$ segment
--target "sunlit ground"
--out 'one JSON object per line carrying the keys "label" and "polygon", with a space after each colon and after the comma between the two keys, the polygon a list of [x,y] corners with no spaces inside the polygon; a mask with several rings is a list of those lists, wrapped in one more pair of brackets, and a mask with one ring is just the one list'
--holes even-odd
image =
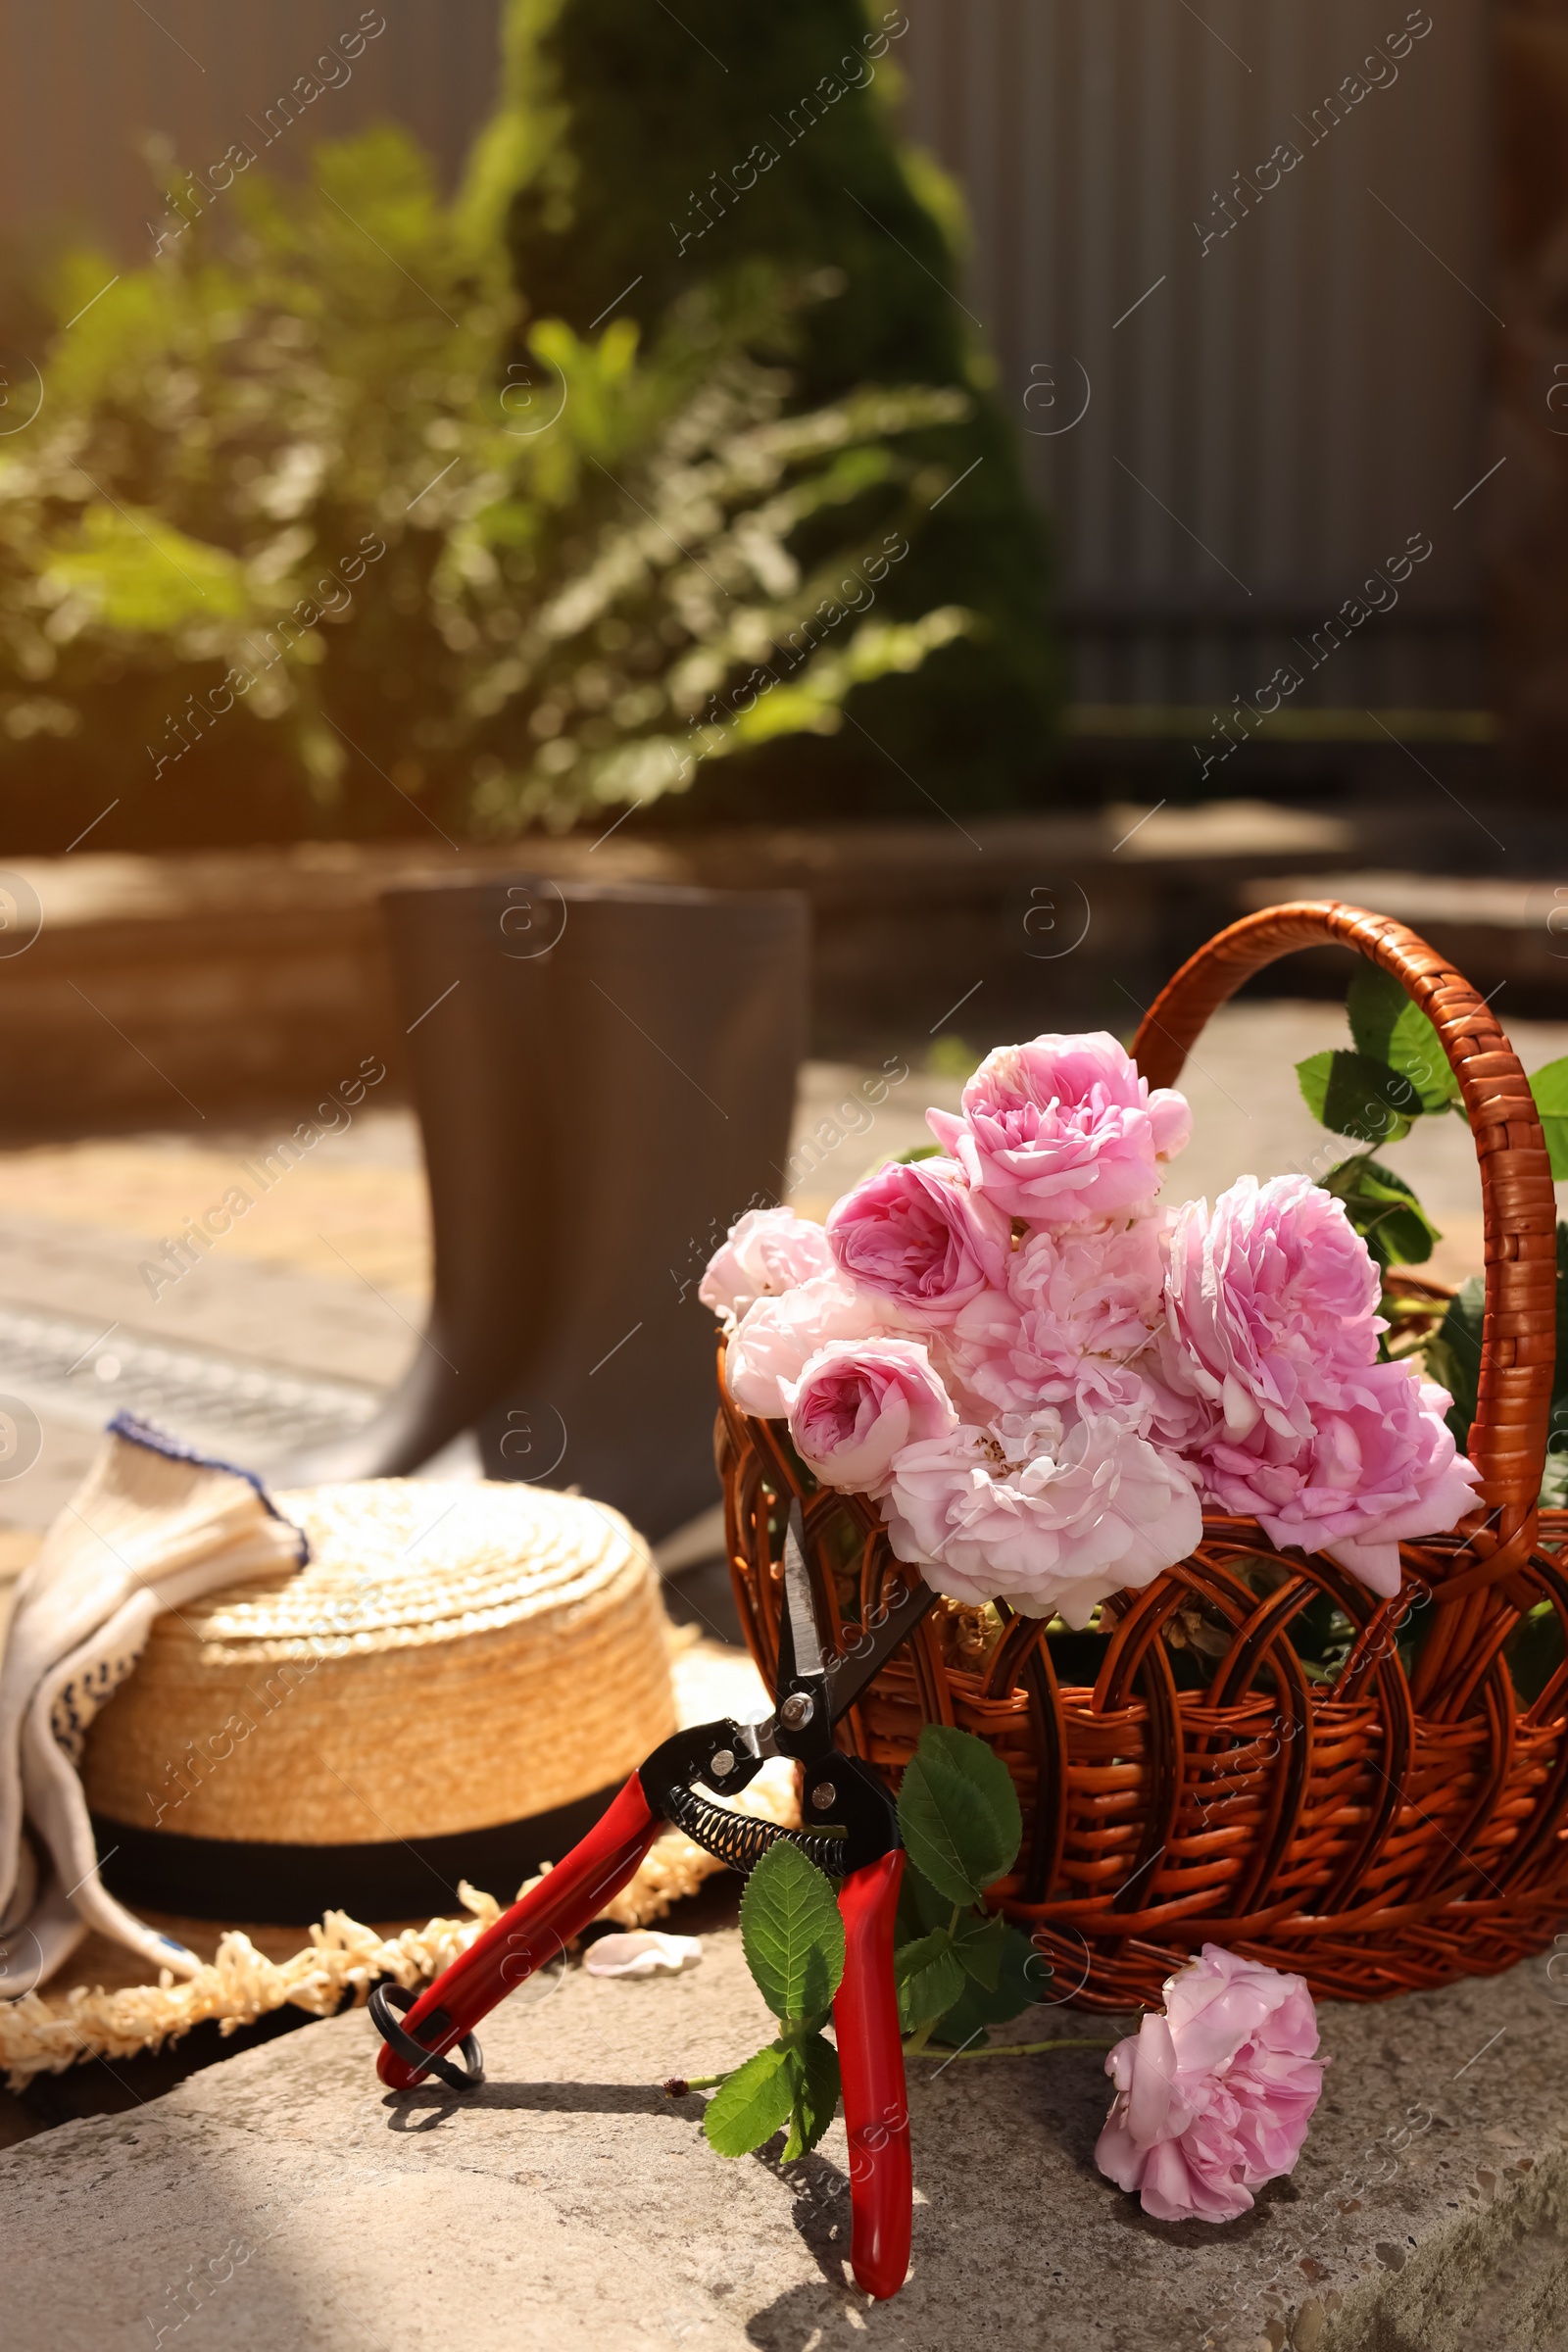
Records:
{"label": "sunlit ground", "polygon": [[[94,1424],[116,1408],[122,1370],[115,1349],[138,1343],[213,1351],[239,1364],[378,1390],[395,1384],[417,1347],[429,1281],[429,1248],[416,1122],[412,1111],[386,1107],[367,1112],[285,1174],[190,1272],[153,1298],[142,1270],[161,1243],[241,1181],[240,1162],[275,1140],[272,1129],[239,1130],[196,1149],[188,1137],[159,1134],[0,1152],[0,1309],[24,1309],[80,1322],[84,1344],[106,1334],[71,1378],[77,1408],[64,1420],[45,1415],[45,1449],[27,1475],[0,1482],[0,1529],[44,1526],[71,1491],[92,1448]],[[1174,1198],[1216,1193],[1243,1171],[1323,1170],[1340,1152],[1299,1102],[1293,1063],[1347,1039],[1342,1011],[1330,1004],[1278,1001],[1226,1007],[1209,1026],[1183,1080],[1195,1112],[1194,1142],[1169,1178]],[[959,1080],[912,1071],[873,1104],[878,1075],[848,1064],[810,1063],[804,1072],[792,1146],[795,1204],[813,1217],[881,1158],[926,1140],[925,1105],[956,1106]],[[1461,1120],[1427,1120],[1384,1156],[1413,1185],[1444,1236],[1428,1270],[1454,1281],[1482,1266],[1482,1210],[1472,1144]],[[1519,1022],[1511,1032],[1528,1070],[1568,1052],[1568,1025]]]}

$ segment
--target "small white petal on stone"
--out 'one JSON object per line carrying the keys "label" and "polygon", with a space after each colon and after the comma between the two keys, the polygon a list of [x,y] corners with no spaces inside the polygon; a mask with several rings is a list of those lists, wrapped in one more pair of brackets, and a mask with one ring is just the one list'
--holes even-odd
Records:
{"label": "small white petal on stone", "polygon": [[604,1977],[647,1977],[662,1973],[675,1974],[698,1964],[703,1956],[701,1938],[652,1931],[610,1935],[596,1940],[589,1948],[583,1964],[588,1974]]}

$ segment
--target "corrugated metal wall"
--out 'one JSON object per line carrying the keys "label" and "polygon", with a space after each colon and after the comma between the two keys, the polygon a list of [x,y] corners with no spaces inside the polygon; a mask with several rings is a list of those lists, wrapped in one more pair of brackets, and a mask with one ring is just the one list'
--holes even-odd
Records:
{"label": "corrugated metal wall", "polygon": [[[969,304],[991,332],[1038,490],[1055,516],[1080,702],[1224,703],[1262,684],[1364,579],[1414,533],[1434,544],[1391,610],[1370,620],[1306,678],[1297,705],[1473,705],[1482,699],[1477,542],[1487,492],[1454,506],[1485,468],[1480,398],[1490,331],[1484,0],[1445,0],[1406,57],[1367,70],[1372,46],[1423,12],[1385,0],[905,0],[910,26],[891,48],[907,76],[909,126],[964,182],[976,230]],[[390,115],[409,123],[452,176],[494,93],[499,0],[270,0],[262,8],[220,0],[0,0],[0,223],[9,237],[74,217],[130,261],[147,255],[155,193],[138,149],[146,128],[167,131],[180,166],[203,174],[232,141],[268,136],[269,112],[337,37],[384,18],[385,28],[264,153],[283,170],[311,142]],[[1217,198],[1287,141],[1301,158],[1270,192],[1232,199],[1237,224],[1203,251],[1193,221],[1225,228]],[[1332,128],[1312,113],[1352,74],[1383,74]]]}
{"label": "corrugated metal wall", "polygon": [[[63,223],[85,226],[126,260],[145,260],[151,251],[146,219],[157,214],[159,189],[141,156],[148,131],[167,134],[180,167],[203,178],[233,142],[245,142],[273,169],[287,170],[309,145],[390,117],[409,124],[452,177],[495,96],[500,0],[0,0],[0,226],[9,240]],[[321,89],[284,128],[277,102],[305,77]],[[336,46],[338,63],[316,70]],[[345,54],[363,34],[360,55]]]}
{"label": "corrugated metal wall", "polygon": [[[1303,656],[1293,649],[1415,532],[1434,543],[1394,608],[1356,629],[1297,697],[1343,708],[1480,702],[1478,536],[1486,491],[1453,508],[1496,455],[1483,447],[1482,393],[1490,333],[1484,0],[1434,0],[1433,16],[1384,0],[905,0],[911,30],[895,49],[910,80],[910,127],[964,182],[976,229],[971,303],[995,338],[1004,394],[1027,430],[1034,482],[1055,515],[1081,701],[1224,704]],[[1288,141],[1301,154],[1271,191],[1232,200],[1237,225],[1203,250],[1193,221],[1225,229],[1217,199]],[[1432,29],[1381,66],[1362,62],[1408,15]],[[1382,77],[1332,127],[1322,103],[1351,75]]]}

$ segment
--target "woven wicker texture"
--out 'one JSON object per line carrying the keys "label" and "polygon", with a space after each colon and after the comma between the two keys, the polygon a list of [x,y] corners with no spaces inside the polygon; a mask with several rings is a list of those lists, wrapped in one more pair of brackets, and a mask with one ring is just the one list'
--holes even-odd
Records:
{"label": "woven wicker texture", "polygon": [[[896,1783],[926,1720],[954,1724],[987,1739],[1008,1766],[1022,1802],[1025,1835],[1017,1868],[994,1892],[1054,1967],[1053,1997],[1107,2009],[1159,1999],[1163,1979],[1205,1939],[1305,1976],[1317,1994],[1365,1999],[1500,1970],[1550,1942],[1568,1908],[1568,1665],[1522,1706],[1503,1652],[1529,1610],[1545,1601],[1568,1636],[1568,1580],[1558,1559],[1568,1513],[1536,1514],[1554,1364],[1554,1211],[1549,1165],[1527,1081],[1495,1019],[1469,983],[1404,926],[1334,902],[1268,909],[1223,932],[1184,967],[1147,1014],[1133,1051],[1151,1084],[1174,1084],[1205,1019],[1250,974],[1296,948],[1342,943],[1393,972],[1434,1023],[1460,1084],[1478,1153],[1486,1219],[1486,1318],[1479,1408],[1470,1443],[1486,1502],[1455,1535],[1402,1546],[1403,1592],[1384,1603],[1324,1556],[1276,1551],[1255,1521],[1207,1513],[1200,1549],[1147,1588],[1106,1604],[1107,1639],[1057,1636],[1055,1654],[1042,1622],[941,1602],[846,1718],[840,1739]],[[810,1485],[779,1426],[747,1419],[722,1389],[716,1445],[725,1488],[732,1572],[748,1639],[765,1675],[776,1657],[782,1514],[799,1492],[824,1618],[842,1648],[904,1580],[872,1504]],[[1309,1681],[1288,1629],[1325,1596],[1354,1630],[1333,1681]]]}
{"label": "woven wicker texture", "polygon": [[616,1782],[675,1726],[658,1579],[644,1542],[615,1511],[546,1490],[503,1483],[453,1486],[389,1480],[284,1494],[278,1506],[308,1532],[314,1557],[298,1574],[249,1581],[156,1621],[140,1664],[91,1727],[82,1767],[90,1806],[107,1819],[192,1836],[313,1844],[430,1838],[550,1812]]}

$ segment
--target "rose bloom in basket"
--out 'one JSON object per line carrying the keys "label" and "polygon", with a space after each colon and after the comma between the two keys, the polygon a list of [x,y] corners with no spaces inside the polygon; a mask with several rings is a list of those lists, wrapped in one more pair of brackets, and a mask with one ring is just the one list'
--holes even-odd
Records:
{"label": "rose bloom in basket", "polygon": [[951,1598],[1086,1626],[1110,1594],[1146,1586],[1200,1543],[1202,1507],[1256,1517],[1275,1544],[1327,1554],[1380,1596],[1399,1590],[1399,1542],[1450,1531],[1471,1505],[1477,1475],[1445,1425],[1449,1396],[1402,1362],[1379,1360],[1378,1271],[1340,1202],[1302,1177],[1243,1178],[1214,1203],[1160,1204],[1165,1169],[1190,1137],[1190,1110],[1178,1092],[1150,1088],[1116,1039],[1103,1033],[1048,1036],[992,1052],[964,1088],[959,1113],[928,1112],[939,1152],[878,1168],[836,1203],[823,1229],[778,1207],[743,1215],[710,1264],[699,1295],[729,1326],[725,1376],[737,1405],[758,1417],[786,1420],[797,1454],[818,1482],[876,1500],[894,1551]]}

